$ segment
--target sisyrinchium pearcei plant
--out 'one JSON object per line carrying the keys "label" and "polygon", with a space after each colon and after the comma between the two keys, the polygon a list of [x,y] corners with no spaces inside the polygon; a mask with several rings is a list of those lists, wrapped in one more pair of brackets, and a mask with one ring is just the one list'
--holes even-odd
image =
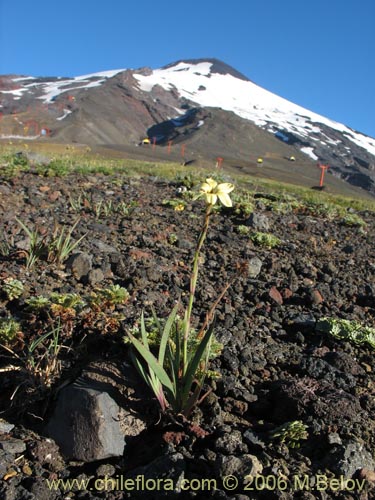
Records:
{"label": "sisyrinchium pearcei plant", "polygon": [[[198,277],[200,253],[208,232],[210,217],[218,200],[226,207],[232,207],[232,202],[229,195],[235,187],[230,183],[217,183],[213,178],[209,178],[202,184],[198,197],[205,197],[206,207],[203,225],[198,240],[193,259],[188,300],[181,317],[178,314],[180,303],[176,304],[163,326],[153,311],[153,317],[159,331],[158,352],[155,356],[151,347],[143,311],[140,322],[140,339],[132,333],[127,332],[135,351],[132,351],[133,362],[143,378],[153,391],[163,411],[170,409],[174,412],[188,417],[192,410],[200,401],[200,396],[205,379],[208,373],[208,363],[212,353],[214,322],[214,313],[215,309],[229,287],[230,283],[226,284],[217,299],[208,312],[202,326],[197,332],[193,329],[191,321]],[[194,336],[194,343],[190,340]]]}

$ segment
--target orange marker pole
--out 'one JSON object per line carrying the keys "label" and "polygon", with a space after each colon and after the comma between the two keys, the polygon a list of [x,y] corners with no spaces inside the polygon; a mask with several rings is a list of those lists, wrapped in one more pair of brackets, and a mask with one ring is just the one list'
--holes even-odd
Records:
{"label": "orange marker pole", "polygon": [[216,163],[216,168],[219,168],[217,169],[221,168],[223,160],[223,158],[222,157],[219,157],[215,160],[217,160]]}
{"label": "orange marker pole", "polygon": [[171,149],[172,141],[170,141],[172,140],[168,141],[168,147],[167,151],[169,155],[171,151]]}
{"label": "orange marker pole", "polygon": [[183,157],[185,156],[185,152],[186,144],[183,144],[181,147],[181,156]]}
{"label": "orange marker pole", "polygon": [[319,187],[323,187],[325,173],[327,169],[328,171],[329,166],[327,165],[321,165],[319,164],[318,166],[321,170],[320,180],[319,185]]}
{"label": "orange marker pole", "polygon": [[156,137],[153,137],[153,145],[152,149],[154,150],[156,146]]}

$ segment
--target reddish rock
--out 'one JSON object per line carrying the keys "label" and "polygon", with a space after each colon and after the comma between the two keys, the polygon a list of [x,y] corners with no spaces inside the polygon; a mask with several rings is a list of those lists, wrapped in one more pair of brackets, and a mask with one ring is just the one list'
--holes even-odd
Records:
{"label": "reddish rock", "polygon": [[166,443],[171,444],[177,445],[181,443],[186,437],[186,434],[183,432],[172,432],[168,431],[163,434],[163,439]]}
{"label": "reddish rock", "polygon": [[48,198],[51,202],[55,202],[61,195],[61,192],[59,191],[53,191],[53,192],[49,194]]}
{"label": "reddish rock", "polygon": [[288,299],[292,297],[293,295],[293,291],[288,288],[284,288],[282,291],[282,295],[283,299],[287,300]]}
{"label": "reddish rock", "polygon": [[269,294],[270,298],[274,300],[277,304],[282,305],[283,303],[283,299],[281,294],[275,286],[274,286],[270,289]]}
{"label": "reddish rock", "polygon": [[375,482],[375,471],[367,469],[368,468],[362,468],[359,472],[359,478],[361,479],[365,479],[366,481]]}
{"label": "reddish rock", "polygon": [[318,290],[313,290],[311,293],[311,300],[313,304],[317,305],[323,302],[324,300],[322,296]]}

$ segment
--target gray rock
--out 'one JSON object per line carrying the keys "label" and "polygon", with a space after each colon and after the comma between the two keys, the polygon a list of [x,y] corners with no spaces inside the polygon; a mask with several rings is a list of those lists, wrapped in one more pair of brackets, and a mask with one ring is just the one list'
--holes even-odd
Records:
{"label": "gray rock", "polygon": [[216,440],[215,447],[215,451],[227,454],[232,454],[242,447],[242,435],[240,431],[233,430],[229,433],[225,433],[222,437],[220,437]]}
{"label": "gray rock", "polygon": [[70,269],[77,279],[81,279],[86,277],[92,268],[92,256],[83,252],[79,252],[81,253],[76,253],[72,255],[68,259],[65,264],[66,269]]}
{"label": "gray rock", "polygon": [[338,433],[334,432],[328,434],[328,443],[332,445],[334,444],[338,444],[341,445],[342,443],[341,437],[340,437]]}
{"label": "gray rock", "polygon": [[244,433],[243,438],[245,442],[246,443],[255,450],[258,451],[263,450],[267,447],[266,446],[264,442],[255,432],[250,429],[249,429]]}
{"label": "gray rock", "polygon": [[[30,492],[20,484],[13,482],[7,482],[6,485],[4,483],[4,489],[0,484],[0,498],[3,500],[37,500],[34,494]],[[51,500],[55,496],[51,495]]]}
{"label": "gray rock", "polygon": [[307,356],[301,360],[300,368],[309,376],[315,379],[322,379],[333,384],[339,388],[348,391],[356,386],[356,378],[349,373],[339,370],[323,359]]}
{"label": "gray rock", "polygon": [[0,478],[4,478],[3,477],[6,473],[8,469],[9,468],[10,468],[14,461],[14,455],[10,454],[5,451],[1,449],[0,450]]}
{"label": "gray rock", "polygon": [[10,454],[14,454],[14,455],[23,453],[26,449],[26,445],[23,440],[15,439],[11,439],[7,440],[4,440],[0,441],[0,449],[4,450],[5,452]]}
{"label": "gray rock", "polygon": [[185,463],[184,456],[180,453],[173,453],[159,456],[147,465],[136,468],[126,475],[125,479],[135,479],[139,476],[143,477],[144,481],[151,480],[163,479],[164,488],[158,491],[157,498],[175,498],[171,496],[171,492],[176,493],[181,493],[181,484],[185,477],[186,464]]}
{"label": "gray rock", "polygon": [[195,244],[185,238],[180,238],[182,239],[178,239],[176,245],[178,248],[183,249],[189,250],[193,248],[194,248]]}
{"label": "gray rock", "polygon": [[87,387],[82,387],[73,384],[61,390],[59,394],[55,410],[47,426],[47,431],[60,447],[61,451],[66,457],[87,462],[123,455],[125,443],[120,427],[119,416],[120,409],[114,400],[106,393]]}
{"label": "gray rock", "polygon": [[116,467],[111,464],[102,464],[97,468],[96,473],[98,477],[109,477],[113,476],[116,472]]}
{"label": "gray rock", "polygon": [[242,466],[242,462],[241,458],[231,455],[227,456],[219,455],[216,466],[217,465],[219,473],[224,476],[238,474]]}
{"label": "gray rock", "polygon": [[14,427],[14,425],[9,423],[6,421],[2,419],[0,419],[0,433],[9,433]]}
{"label": "gray rock", "polygon": [[114,247],[98,239],[92,238],[91,242],[101,253],[108,254],[119,254],[119,251]]}
{"label": "gray rock", "polygon": [[267,216],[263,214],[260,214],[253,212],[247,220],[245,224],[247,226],[259,231],[265,231],[265,232],[269,231],[270,227],[270,225],[269,220]]}
{"label": "gray rock", "polygon": [[292,329],[293,331],[312,332],[315,330],[317,320],[310,312],[305,314],[299,314],[294,316],[287,320],[288,328]]}
{"label": "gray rock", "polygon": [[249,277],[253,278],[257,277],[260,273],[261,269],[263,263],[262,260],[257,257],[254,257],[248,260],[248,271]]}
{"label": "gray rock", "polygon": [[90,270],[87,276],[87,281],[90,285],[94,285],[104,280],[104,275],[103,271],[99,268]]}
{"label": "gray rock", "polygon": [[254,477],[262,472],[263,467],[256,456],[248,454],[244,454],[239,457],[231,455],[227,456],[221,455],[217,458],[216,467],[221,477],[231,475],[233,475],[242,479],[246,476],[250,475]]}
{"label": "gray rock", "polygon": [[327,457],[327,466],[338,475],[342,475],[350,479],[355,473],[357,471],[364,468],[371,470],[375,470],[375,463],[370,452],[365,449],[363,444],[355,441],[350,441],[344,445],[336,447]]}
{"label": "gray rock", "polygon": [[40,500],[51,500],[55,499],[59,495],[59,491],[54,490],[53,488],[49,488],[46,480],[42,477],[37,477],[32,479],[32,483],[29,488],[30,492],[34,495],[35,499]]}

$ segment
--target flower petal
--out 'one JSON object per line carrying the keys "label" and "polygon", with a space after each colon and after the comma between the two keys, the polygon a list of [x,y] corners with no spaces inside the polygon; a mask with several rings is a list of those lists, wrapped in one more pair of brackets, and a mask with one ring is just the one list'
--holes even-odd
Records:
{"label": "flower petal", "polygon": [[215,205],[217,201],[217,195],[212,193],[207,193],[206,195],[206,199],[207,203],[211,205]]}
{"label": "flower petal", "polygon": [[228,194],[229,193],[234,190],[234,185],[230,183],[222,183],[217,186],[217,192],[224,193]]}
{"label": "flower petal", "polygon": [[232,207],[232,201],[228,194],[223,192],[221,192],[217,194],[222,204],[227,207]]}
{"label": "flower petal", "polygon": [[202,184],[200,188],[200,191],[204,193],[208,193],[211,192],[212,188],[207,182],[206,182]]}
{"label": "flower petal", "polygon": [[206,178],[206,183],[210,185],[212,190],[214,190],[217,186],[218,184],[214,179],[210,178]]}

